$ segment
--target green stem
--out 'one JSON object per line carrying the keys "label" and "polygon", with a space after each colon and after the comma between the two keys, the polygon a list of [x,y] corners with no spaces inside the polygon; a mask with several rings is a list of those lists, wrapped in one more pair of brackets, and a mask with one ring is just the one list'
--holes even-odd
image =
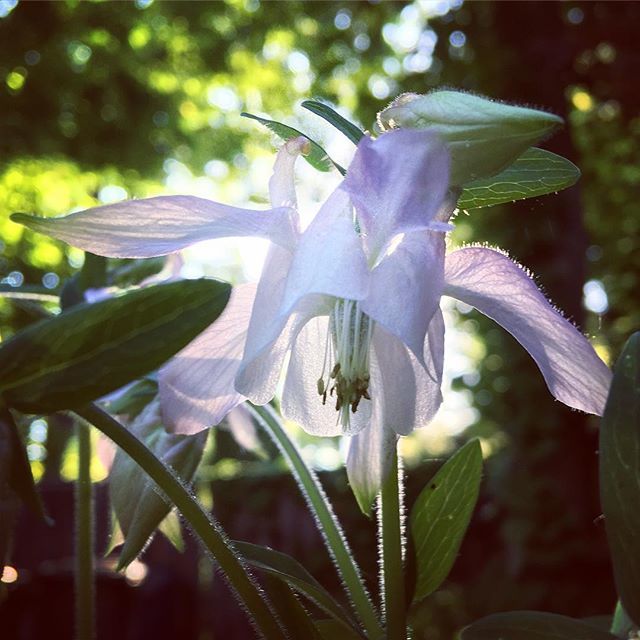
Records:
{"label": "green stem", "polygon": [[192,529],[215,559],[264,638],[268,640],[281,640],[286,637],[260,589],[241,561],[241,557],[234,549],[220,527],[181,483],[179,479],[134,435],[122,425],[94,404],[75,410],[77,414],[95,426],[114,442],[140,466],[179,510]]}
{"label": "green stem", "polygon": [[93,492],[91,477],[91,462],[92,454],[91,433],[90,426],[83,424],[78,424],[76,430],[78,442],[78,477],[76,482],[75,501],[76,545],[75,572],[75,596],[76,634],[77,640],[92,640],[95,636],[95,591],[94,568],[94,515]]}
{"label": "green stem", "polygon": [[269,405],[260,407],[247,405],[258,422],[267,432],[275,442],[291,469],[314,517],[330,554],[334,562],[355,610],[364,627],[369,640],[376,640],[384,635],[375,609],[367,591],[358,566],[350,550],[345,536],[315,473],[307,466],[298,449],[283,428],[277,415]]}
{"label": "green stem", "polygon": [[407,640],[405,592],[403,569],[403,549],[398,458],[395,452],[389,474],[383,484],[380,496],[379,507],[379,523],[381,543],[381,589],[383,596],[387,636],[387,640]]}
{"label": "green stem", "polygon": [[617,601],[610,629],[611,633],[619,638],[627,638],[634,627],[634,624],[624,609],[621,602]]}

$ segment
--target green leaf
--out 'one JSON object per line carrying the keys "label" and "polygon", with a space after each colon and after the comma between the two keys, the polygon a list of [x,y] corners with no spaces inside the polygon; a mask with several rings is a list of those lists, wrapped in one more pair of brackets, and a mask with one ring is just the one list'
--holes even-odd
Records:
{"label": "green leaf", "polygon": [[463,629],[459,636],[461,640],[614,640],[616,637],[605,631],[581,621],[555,614],[529,611],[519,611],[515,612],[501,613],[488,616]]}
{"label": "green leaf", "polygon": [[619,598],[626,612],[636,625],[640,625],[640,509],[640,390],[640,331],[629,338],[614,368],[614,374],[600,429],[600,485],[601,501]]}
{"label": "green leaf", "polygon": [[361,636],[347,629],[342,625],[333,620],[320,620],[315,622],[315,626],[323,640],[360,640]]}
{"label": "green leaf", "polygon": [[0,491],[4,482],[15,493],[22,502],[36,514],[49,523],[49,520],[45,513],[42,502],[36,488],[26,450],[12,415],[5,407],[0,406]]}
{"label": "green leaf", "polygon": [[[110,474],[110,499],[116,518],[125,540],[118,564],[118,570],[126,567],[141,553],[156,530],[170,513],[172,505],[161,496],[140,467],[122,450],[118,450]],[[170,434],[165,431],[160,418],[159,403],[156,401],[148,406],[133,423],[130,429],[163,463],[171,468],[184,483],[189,483],[193,478],[202,457],[208,432],[204,431],[192,436]],[[170,540],[180,544],[176,537],[175,522],[168,522],[163,525]]]}
{"label": "green leaf", "polygon": [[345,610],[313,577],[298,561],[286,554],[261,546],[245,542],[234,542],[235,547],[249,565],[272,575],[287,583],[293,589],[314,603],[328,614],[344,628],[353,631],[355,623]]}
{"label": "green leaf", "polygon": [[464,188],[457,205],[459,209],[477,209],[529,198],[537,197],[560,191],[575,184],[581,175],[579,169],[572,163],[563,157],[542,149],[532,147],[526,151],[509,167],[497,175],[469,183]]}
{"label": "green leaf", "polygon": [[176,510],[171,510],[165,517],[158,526],[158,530],[162,533],[178,552],[183,553],[185,549],[185,543],[182,533],[182,529],[179,515]]}
{"label": "green leaf", "polygon": [[126,415],[132,418],[137,416],[154,398],[158,392],[158,383],[155,375],[151,374],[139,380],[134,383],[118,396],[109,398],[106,407],[111,413],[118,415]]}
{"label": "green leaf", "polygon": [[357,145],[365,134],[359,127],[347,120],[328,105],[321,102],[310,100],[302,102],[301,106],[321,117],[341,132],[356,145]]}
{"label": "green leaf", "polygon": [[330,158],[324,148],[307,136],[298,130],[287,125],[251,114],[244,112],[241,115],[248,118],[253,119],[264,125],[283,140],[286,141],[301,136],[305,137],[311,144],[311,149],[308,155],[304,156],[307,161],[316,169],[323,172],[329,172],[333,166],[344,175],[346,172],[341,166]]}
{"label": "green leaf", "polygon": [[416,584],[414,596],[414,602],[423,598],[437,589],[447,576],[453,565],[467,528],[478,497],[482,471],[482,454],[479,440],[472,440],[464,446],[448,460],[429,482],[417,499],[413,507],[410,519],[410,524],[416,555]]}
{"label": "green leaf", "polygon": [[0,392],[6,404],[25,412],[48,413],[81,406],[116,389],[156,368],[186,345],[218,317],[224,308],[230,295],[230,285],[216,281],[203,279],[175,282],[144,288],[122,296],[92,304],[81,304],[60,315],[31,325],[0,345]]}
{"label": "green leaf", "polygon": [[315,626],[311,617],[288,585],[271,574],[266,574],[263,581],[263,585],[274,609],[288,633],[288,637],[294,639],[323,640]]}

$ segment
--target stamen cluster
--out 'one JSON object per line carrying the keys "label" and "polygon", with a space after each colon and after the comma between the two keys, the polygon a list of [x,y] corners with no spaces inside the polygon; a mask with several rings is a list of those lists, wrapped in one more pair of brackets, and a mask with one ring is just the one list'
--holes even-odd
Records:
{"label": "stamen cluster", "polygon": [[347,431],[350,423],[350,413],[355,413],[362,398],[371,399],[368,392],[370,377],[369,371],[371,338],[374,324],[373,320],[362,311],[358,301],[338,299],[330,316],[325,346],[325,353],[322,373],[317,383],[318,391],[324,405],[328,395],[337,399],[335,407],[338,414],[338,421]]}

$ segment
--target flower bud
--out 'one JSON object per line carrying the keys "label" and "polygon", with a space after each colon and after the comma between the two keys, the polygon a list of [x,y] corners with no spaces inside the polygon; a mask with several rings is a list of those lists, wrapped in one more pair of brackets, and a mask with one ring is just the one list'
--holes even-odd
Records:
{"label": "flower bud", "polygon": [[509,105],[472,94],[454,91],[435,91],[425,95],[407,93],[396,98],[388,107],[378,114],[378,125],[382,131],[403,127],[427,129],[438,133],[448,145],[451,155],[451,185],[458,186],[497,174],[511,164],[526,150],[551,134],[564,121],[556,115],[537,110]]}

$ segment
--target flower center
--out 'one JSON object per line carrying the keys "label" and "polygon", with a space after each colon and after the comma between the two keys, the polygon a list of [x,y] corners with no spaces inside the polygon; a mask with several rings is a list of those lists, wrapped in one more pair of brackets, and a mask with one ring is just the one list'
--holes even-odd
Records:
{"label": "flower center", "polygon": [[328,393],[331,397],[335,396],[339,422],[345,430],[350,426],[350,413],[355,413],[362,398],[371,399],[368,393],[369,381],[370,346],[374,321],[361,311],[359,302],[351,300],[338,299],[330,316],[325,348],[325,353],[322,373],[317,383],[318,391],[325,405]]}

